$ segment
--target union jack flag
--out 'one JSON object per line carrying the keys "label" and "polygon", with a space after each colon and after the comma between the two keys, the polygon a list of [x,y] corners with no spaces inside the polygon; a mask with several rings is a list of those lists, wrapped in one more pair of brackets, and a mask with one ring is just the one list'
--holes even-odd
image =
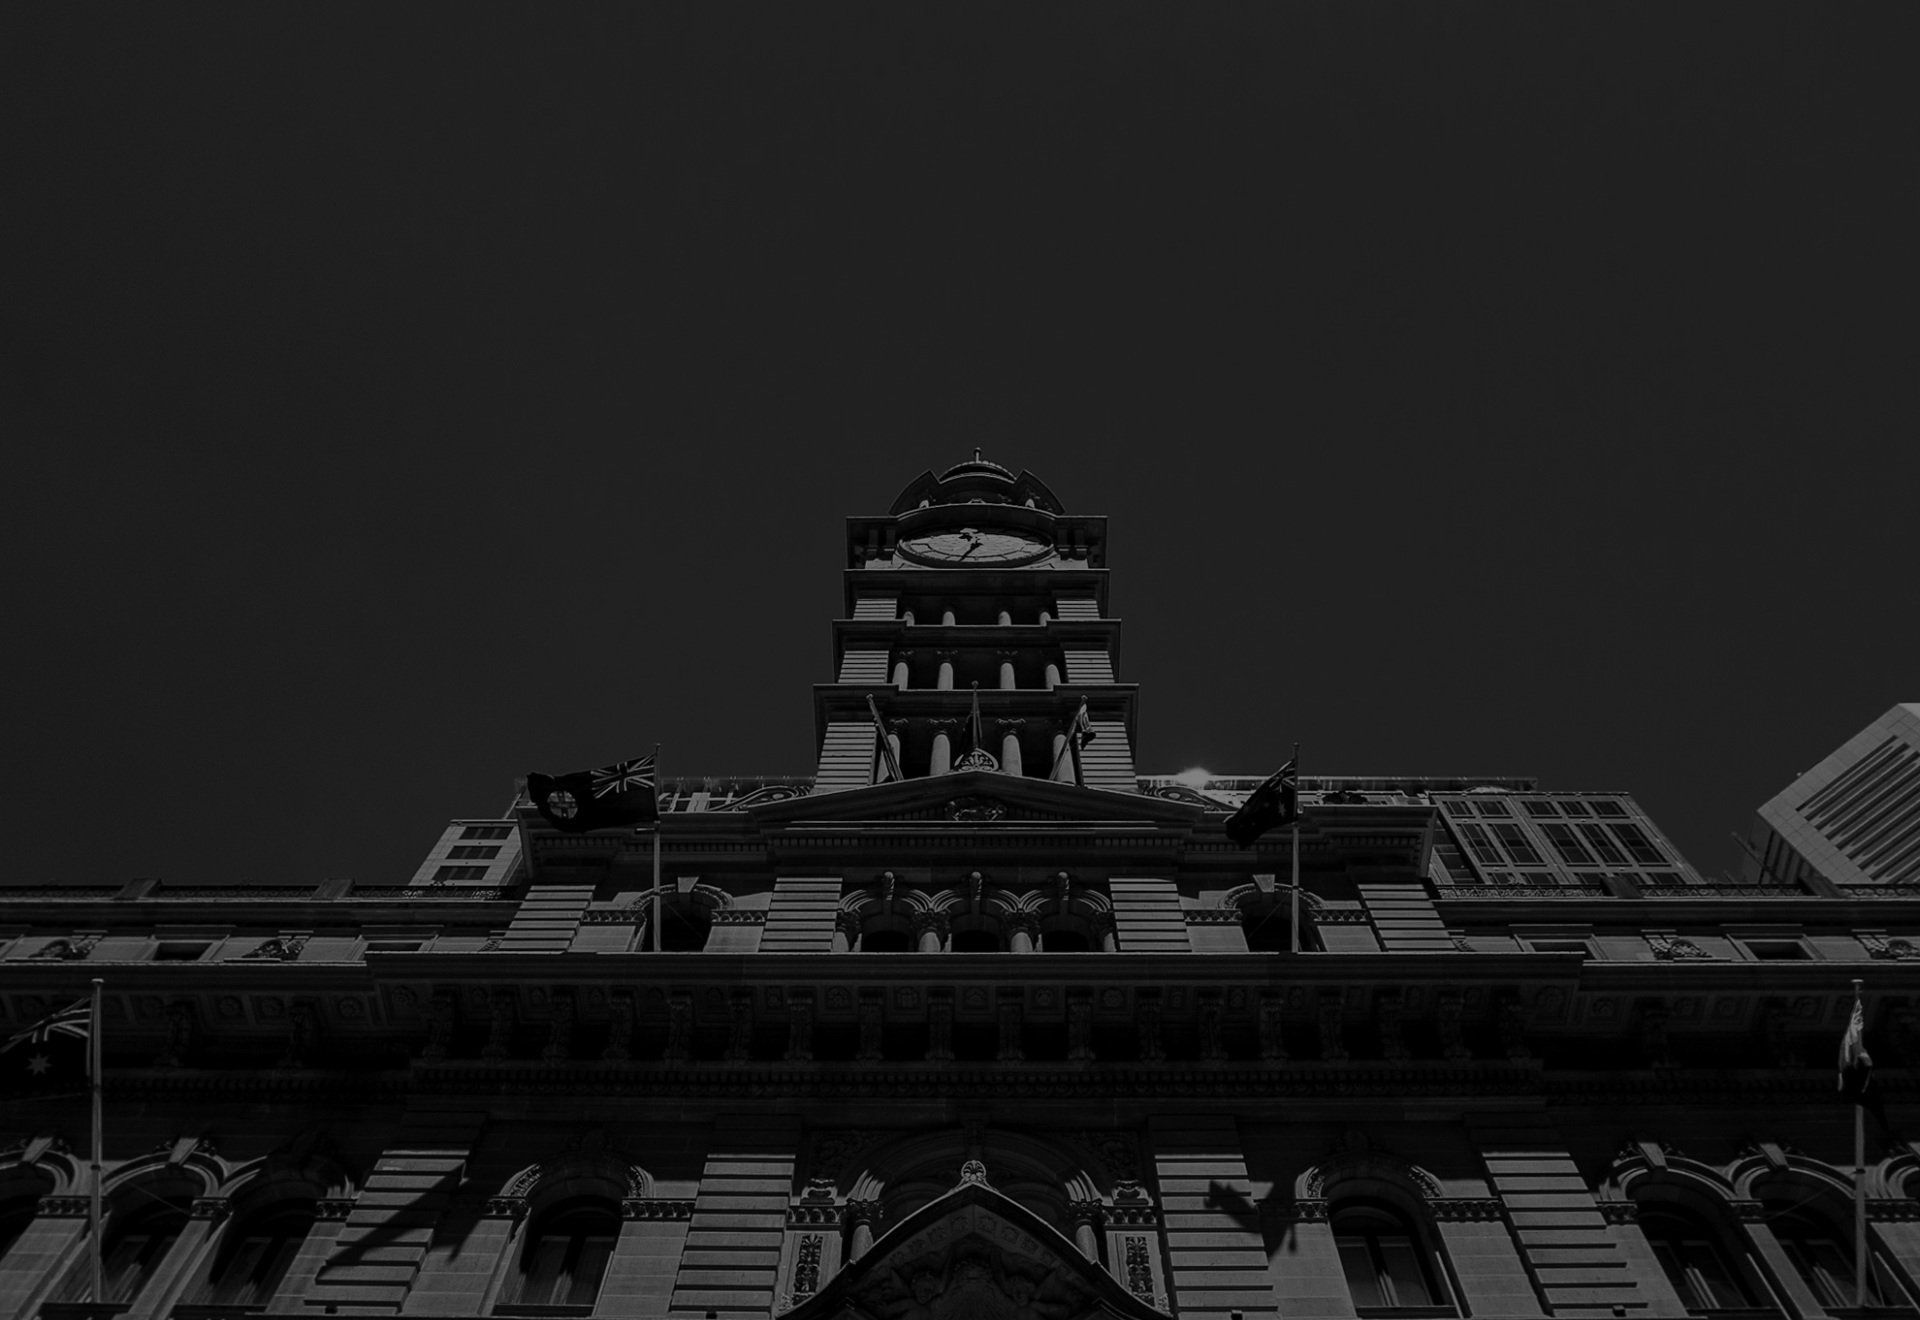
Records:
{"label": "union jack flag", "polygon": [[83,999],[44,1018],[10,1037],[0,1048],[0,1053],[24,1044],[43,1044],[56,1036],[69,1037],[84,1041],[89,1037],[91,1021],[91,1002]]}
{"label": "union jack flag", "polygon": [[643,758],[621,762],[614,765],[597,769],[592,772],[592,796],[596,798],[632,791],[652,791],[655,787],[655,769],[656,753]]}

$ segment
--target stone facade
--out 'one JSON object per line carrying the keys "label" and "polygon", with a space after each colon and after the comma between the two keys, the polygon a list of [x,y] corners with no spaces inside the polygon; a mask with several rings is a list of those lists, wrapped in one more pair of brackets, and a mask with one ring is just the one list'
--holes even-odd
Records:
{"label": "stone facade", "polygon": [[819,767],[804,779],[695,778],[662,785],[660,893],[647,832],[555,833],[523,801],[509,818],[455,821],[407,886],[0,888],[0,1008],[11,1031],[105,982],[106,1242],[112,1300],[86,1297],[87,1125],[83,1098],[7,1102],[0,1110],[0,1315],[206,1319],[244,1315],[723,1317],[1300,1317],[1674,1317],[1708,1310],[1815,1320],[1852,1307],[1853,1110],[1835,1101],[1832,1060],[1861,977],[1886,1113],[1869,1123],[1865,1182],[1877,1304],[1910,1309],[1920,1275],[1920,1150],[1900,1135],[1918,1024],[1920,912],[1900,890],[1758,874],[1742,885],[1704,882],[1626,792],[1543,790],[1527,778],[1304,778],[1297,932],[1288,828],[1239,849],[1221,827],[1259,778],[1142,775],[1134,764],[1139,694],[1120,678],[1102,519],[1069,514],[1043,482],[978,460],[912,482],[887,515],[850,519],[833,680],[814,689]]}

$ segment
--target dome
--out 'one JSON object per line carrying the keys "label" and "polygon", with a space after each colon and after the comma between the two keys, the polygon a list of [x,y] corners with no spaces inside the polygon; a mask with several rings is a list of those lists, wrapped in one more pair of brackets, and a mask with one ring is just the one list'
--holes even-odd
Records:
{"label": "dome", "polygon": [[943,481],[966,475],[990,475],[1010,482],[1014,481],[1014,473],[1006,467],[982,458],[980,449],[976,447],[972,459],[953,465],[940,475]]}
{"label": "dome", "polygon": [[1065,512],[1060,503],[1042,481],[1025,470],[1017,476],[1011,469],[984,458],[977,447],[971,458],[953,465],[937,476],[930,470],[907,485],[895,502],[891,512],[897,515],[919,506],[976,503],[1023,505],[1056,515]]}

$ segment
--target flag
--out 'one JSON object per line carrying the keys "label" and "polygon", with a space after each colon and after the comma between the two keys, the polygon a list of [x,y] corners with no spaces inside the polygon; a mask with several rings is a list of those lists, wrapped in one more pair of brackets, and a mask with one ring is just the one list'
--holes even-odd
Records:
{"label": "flag", "polygon": [[1096,735],[1089,713],[1087,700],[1083,697],[1073,722],[1071,735],[1076,747],[1082,748],[1095,739]]}
{"label": "flag", "polygon": [[872,694],[868,694],[867,701],[877,735],[879,748],[890,780],[898,781],[904,778],[892,745],[889,740]]}
{"label": "flag", "polygon": [[83,999],[54,1013],[12,1036],[0,1048],[0,1095],[29,1096],[85,1091],[87,1084],[87,1057],[90,1034],[91,1003]]}
{"label": "flag", "polygon": [[1848,1025],[1840,1045],[1838,1060],[1838,1077],[1839,1091],[1843,1098],[1856,1103],[1866,1103],[1873,1061],[1864,1044],[1864,1012],[1862,1003],[1857,994]]}
{"label": "flag", "polygon": [[1230,839],[1241,848],[1251,847],[1260,836],[1275,827],[1297,819],[1298,814],[1296,761],[1291,760],[1260,784],[1225,823],[1225,830]]}
{"label": "flag", "polygon": [[573,833],[658,821],[658,804],[655,777],[656,754],[597,769],[556,776],[528,774],[528,796],[543,817],[556,828]]}

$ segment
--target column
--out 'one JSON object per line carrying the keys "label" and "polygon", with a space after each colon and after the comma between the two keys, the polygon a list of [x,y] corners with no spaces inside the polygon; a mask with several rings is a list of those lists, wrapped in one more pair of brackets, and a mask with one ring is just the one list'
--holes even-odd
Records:
{"label": "column", "polygon": [[949,608],[942,611],[941,622],[942,626],[954,626],[956,623],[955,612]]}
{"label": "column", "polygon": [[914,611],[910,608],[901,610],[900,615],[900,621],[904,624],[909,626],[914,625],[915,621]]}
{"label": "column", "polygon": [[1010,932],[1010,948],[1013,953],[1032,953],[1036,949],[1037,924],[1030,915],[1022,914],[1007,919]]}
{"label": "column", "polygon": [[900,690],[906,690],[909,686],[909,664],[906,652],[897,654],[893,667],[893,685]]}
{"label": "column", "polygon": [[1047,689],[1051,690],[1057,687],[1061,680],[1061,673],[1057,663],[1050,661],[1045,664],[1044,684]]}
{"label": "column", "polygon": [[1009,626],[1012,622],[1010,612],[1004,609],[1002,609],[997,612],[996,623],[1000,626]]}
{"label": "column", "polygon": [[937,652],[939,659],[938,674],[936,686],[938,690],[952,690],[954,686],[954,671],[952,659],[954,653],[950,651]]}
{"label": "column", "polygon": [[914,929],[918,942],[918,953],[940,953],[944,951],[947,920],[939,913],[921,913],[914,921]]}
{"label": "column", "polygon": [[944,722],[935,725],[930,757],[929,776],[935,776],[945,774],[951,770],[951,737],[948,724]]}
{"label": "column", "polygon": [[886,726],[886,737],[888,745],[891,751],[894,764],[901,766],[901,773],[904,778],[904,763],[902,759],[902,739],[899,731],[902,725],[903,721],[889,721]]}
{"label": "column", "polygon": [[1097,1200],[1074,1201],[1069,1207],[1075,1243],[1089,1261],[1099,1264],[1098,1230],[1102,1215],[1102,1207]]}
{"label": "column", "polygon": [[1008,728],[1002,736],[1001,772],[1019,777],[1023,773],[1023,769],[1020,746],[1017,729]]}
{"label": "column", "polygon": [[1050,611],[1044,609],[1039,612],[1039,624],[1044,627],[1052,622],[1052,615]]}
{"label": "column", "polygon": [[874,1226],[880,1216],[880,1207],[877,1201],[854,1199],[848,1201],[845,1208],[845,1217],[851,1227],[847,1258],[849,1264],[858,1259],[871,1248],[874,1238]]}
{"label": "column", "polygon": [[1016,690],[1015,669],[1011,653],[1003,653],[999,665],[999,686],[1001,690]]}

